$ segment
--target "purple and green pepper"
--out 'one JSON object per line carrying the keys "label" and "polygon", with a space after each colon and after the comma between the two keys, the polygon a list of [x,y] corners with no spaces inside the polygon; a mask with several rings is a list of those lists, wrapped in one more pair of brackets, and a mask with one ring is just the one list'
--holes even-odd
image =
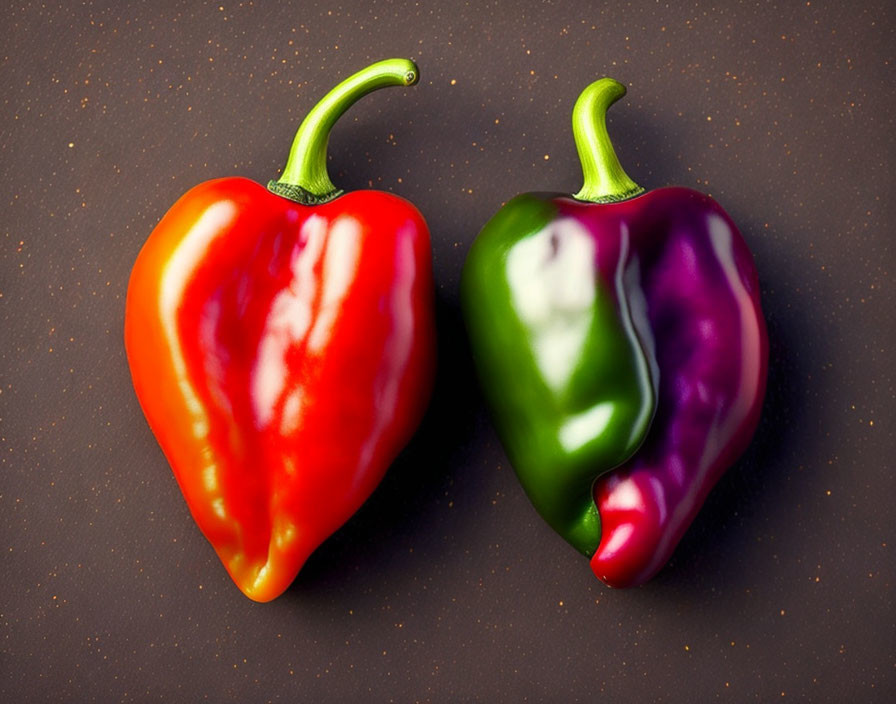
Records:
{"label": "purple and green pepper", "polygon": [[621,84],[605,77],[586,88],[573,110],[573,130],[583,169],[584,186],[577,194],[527,193],[514,198],[485,225],[467,257],[461,284],[462,303],[476,366],[500,438],[528,496],[540,514],[568,542],[589,558],[596,576],[613,587],[635,586],[649,580],[667,561],[719,477],[745,449],[758,423],[766,383],[768,342],[760,307],[758,279],[752,257],[734,223],[712,198],[687,188],[665,188],[646,193],[623,172],[606,132],[606,110],[626,92]]}

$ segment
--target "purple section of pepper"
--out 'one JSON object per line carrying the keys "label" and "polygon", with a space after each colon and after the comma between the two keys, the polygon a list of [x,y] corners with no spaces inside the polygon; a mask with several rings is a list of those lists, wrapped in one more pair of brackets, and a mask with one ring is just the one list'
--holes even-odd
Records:
{"label": "purple section of pepper", "polygon": [[572,217],[593,234],[597,245],[596,266],[600,276],[611,282],[620,257],[627,258],[625,291],[633,310],[642,295],[648,324],[638,328],[646,349],[654,354],[659,373],[657,413],[644,443],[628,462],[597,480],[594,497],[600,514],[602,538],[591,564],[596,576],[612,586],[632,586],[649,580],[667,561],[722,472],[744,451],[757,425],[765,389],[768,351],[767,335],[759,301],[759,285],[753,259],[736,227],[717,203],[707,196],[685,188],[664,188],[624,202],[597,206],[563,197],[556,199],[560,217]]}

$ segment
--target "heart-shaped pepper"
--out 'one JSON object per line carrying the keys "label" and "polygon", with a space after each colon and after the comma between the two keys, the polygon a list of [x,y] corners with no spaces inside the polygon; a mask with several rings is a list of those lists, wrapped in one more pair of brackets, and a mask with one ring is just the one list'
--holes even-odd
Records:
{"label": "heart-shaped pepper", "polygon": [[288,587],[311,552],[351,516],[375,488],[420,421],[431,391],[435,354],[431,254],[428,230],[422,216],[408,201],[377,191],[338,192],[327,176],[326,149],[329,132],[338,117],[359,98],[382,86],[415,84],[418,70],[411,61],[394,59],[371,65],[334,88],[310,113],[300,127],[282,177],[267,188],[242,178],[225,178],[198,185],[178,200],[156,227],[137,258],[129,284],[125,325],[126,349],[137,396],[197,522],[239,588],[254,601],[272,600]]}
{"label": "heart-shaped pepper", "polygon": [[529,498],[549,524],[591,560],[596,576],[613,586],[630,586],[646,582],[668,559],[720,475],[743,452],[758,423],[767,370],[767,337],[760,308],[758,281],[752,257],[732,221],[710,197],[685,188],[664,188],[646,194],[622,170],[606,132],[605,111],[626,92],[617,81],[602,78],[583,91],[573,111],[573,128],[586,182],[577,195],[530,193],[515,197],[486,224],[468,255],[462,278],[462,300],[475,362],[503,444]]}

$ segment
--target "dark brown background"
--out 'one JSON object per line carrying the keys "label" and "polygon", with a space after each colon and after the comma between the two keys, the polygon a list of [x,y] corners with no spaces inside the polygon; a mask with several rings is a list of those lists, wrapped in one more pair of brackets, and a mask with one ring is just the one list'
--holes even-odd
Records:
{"label": "dark brown background", "polygon": [[[7,701],[665,701],[885,701],[894,690],[893,267],[893,14],[887,3],[795,2],[465,3],[107,2],[6,3],[0,67],[0,203],[0,699]],[[289,592],[271,604],[255,605],[240,594],[195,526],[133,396],[122,343],[124,298],[130,266],[153,225],[183,191],[213,176],[244,175],[263,182],[278,173],[301,117],[335,82],[376,59],[409,56],[421,66],[421,84],[370,95],[340,122],[331,142],[331,174],[342,187],[392,190],[416,203],[432,227],[441,337],[440,385],[420,433],[364,508],[314,555]],[[645,588],[612,592],[594,579],[587,564],[535,516],[506,461],[478,397],[457,308],[461,262],[478,229],[503,202],[522,190],[577,190],[580,176],[569,124],[571,106],[582,87],[604,74],[628,84],[629,96],[611,111],[610,130],[627,171],[647,188],[679,183],[710,192],[738,222],[757,260],[771,340],[770,389],[761,426],[749,452],[724,477],[667,568]]]}

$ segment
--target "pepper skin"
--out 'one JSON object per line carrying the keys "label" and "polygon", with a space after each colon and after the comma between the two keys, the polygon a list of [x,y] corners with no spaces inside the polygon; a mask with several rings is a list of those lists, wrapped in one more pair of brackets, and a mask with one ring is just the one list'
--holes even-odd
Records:
{"label": "pepper skin", "polygon": [[665,188],[646,193],[622,171],[606,133],[605,110],[625,93],[623,85],[604,78],[588,87],[577,102],[572,121],[586,182],[577,195],[529,193],[511,200],[483,229],[469,253],[462,277],[462,303],[475,361],[498,432],[522,484],[536,509],[565,539],[591,559],[594,574],[613,587],[640,585],[651,578],[666,563],[718,478],[745,449],[758,423],[767,372],[768,345],[753,259],[732,221],[710,197],[685,188]]}
{"label": "pepper skin", "polygon": [[267,188],[243,178],[225,178],[200,184],[181,197],[158,224],[136,259],[128,291],[124,339],[135,388],[146,417],[172,468],[192,514],[239,588],[254,601],[271,601],[288,587],[312,551],[359,509],[414,432],[428,403],[434,370],[435,344],[430,241],[425,221],[413,205],[396,196],[378,191],[336,191],[326,173],[326,145],[330,127],[351,104],[375,88],[416,83],[417,69],[412,62],[397,59],[376,63],[340,84],[318,104],[301,126],[283,176]]}

